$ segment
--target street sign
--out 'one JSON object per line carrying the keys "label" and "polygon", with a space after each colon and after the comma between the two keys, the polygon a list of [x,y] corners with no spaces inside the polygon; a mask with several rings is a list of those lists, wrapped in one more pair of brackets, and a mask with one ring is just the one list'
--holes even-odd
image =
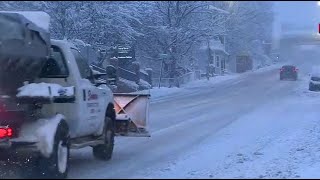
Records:
{"label": "street sign", "polygon": [[168,54],[159,54],[160,60],[168,59],[169,58]]}

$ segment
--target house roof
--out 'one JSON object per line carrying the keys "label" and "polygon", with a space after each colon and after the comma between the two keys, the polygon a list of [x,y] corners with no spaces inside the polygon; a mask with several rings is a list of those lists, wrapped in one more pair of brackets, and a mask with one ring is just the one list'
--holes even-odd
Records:
{"label": "house roof", "polygon": [[[211,50],[220,51],[226,54],[227,55],[228,55],[230,54],[226,52],[224,46],[221,42],[220,40],[210,40],[209,42],[209,46]],[[202,50],[206,50],[208,47],[207,43],[205,42],[201,45],[200,49]]]}

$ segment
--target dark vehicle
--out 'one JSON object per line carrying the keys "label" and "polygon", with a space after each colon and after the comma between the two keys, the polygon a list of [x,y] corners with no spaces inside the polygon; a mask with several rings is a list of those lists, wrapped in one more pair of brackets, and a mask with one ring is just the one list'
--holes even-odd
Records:
{"label": "dark vehicle", "polygon": [[252,70],[253,66],[253,62],[251,58],[247,55],[241,55],[236,57],[236,72],[238,73],[242,73],[247,71]]}
{"label": "dark vehicle", "polygon": [[317,70],[314,68],[312,73],[310,74],[309,89],[311,91],[320,91],[320,75],[319,70]]}
{"label": "dark vehicle", "polygon": [[284,65],[286,66],[282,66],[282,68],[280,70],[280,80],[288,79],[293,80],[297,80],[298,76],[298,70],[295,66],[291,65]]}

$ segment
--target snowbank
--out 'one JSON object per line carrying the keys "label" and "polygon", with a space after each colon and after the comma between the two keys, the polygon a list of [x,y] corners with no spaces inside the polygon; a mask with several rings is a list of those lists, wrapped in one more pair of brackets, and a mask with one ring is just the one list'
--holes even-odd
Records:
{"label": "snowbank", "polygon": [[129,92],[138,91],[139,89],[139,85],[137,84],[133,81],[128,80],[120,77],[117,85],[118,89],[120,89],[122,93],[123,92]]}
{"label": "snowbank", "polygon": [[139,83],[139,87],[140,86],[145,89],[150,89],[151,87],[151,85],[146,81],[142,79],[140,79]]}
{"label": "snowbank", "polygon": [[159,87],[155,87],[151,89],[150,88],[150,92],[151,96],[153,99],[166,96],[172,94],[178,93],[179,92],[183,90],[180,88],[175,87],[171,88],[163,87],[157,88]]}
{"label": "snowbank", "polygon": [[280,69],[284,64],[285,66],[285,63],[278,63],[280,64],[275,64],[268,66],[263,67],[255,70],[253,71],[259,73],[260,72],[264,72],[274,69],[278,69],[276,68]]}
{"label": "snowbank", "polygon": [[19,88],[18,91],[17,97],[43,97],[50,98],[62,96],[73,96],[74,94],[74,87],[63,87],[57,84],[43,83],[31,83]]}
{"label": "snowbank", "polygon": [[234,79],[241,76],[240,74],[230,74],[232,75],[219,76],[211,77],[209,80],[209,81],[206,79],[199,80],[195,81],[193,81],[182,86],[186,88],[197,87],[203,87],[212,85],[229,80]]}

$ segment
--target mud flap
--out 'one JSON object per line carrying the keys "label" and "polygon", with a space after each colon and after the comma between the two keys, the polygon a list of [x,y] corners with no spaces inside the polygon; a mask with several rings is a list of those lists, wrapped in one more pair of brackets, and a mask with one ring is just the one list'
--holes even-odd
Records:
{"label": "mud flap", "polygon": [[150,94],[134,93],[114,93],[114,97],[116,116],[116,124],[115,122],[116,129],[116,133],[115,131],[116,136],[142,137],[149,137],[151,136],[147,130],[147,124],[149,117],[149,102]]}

